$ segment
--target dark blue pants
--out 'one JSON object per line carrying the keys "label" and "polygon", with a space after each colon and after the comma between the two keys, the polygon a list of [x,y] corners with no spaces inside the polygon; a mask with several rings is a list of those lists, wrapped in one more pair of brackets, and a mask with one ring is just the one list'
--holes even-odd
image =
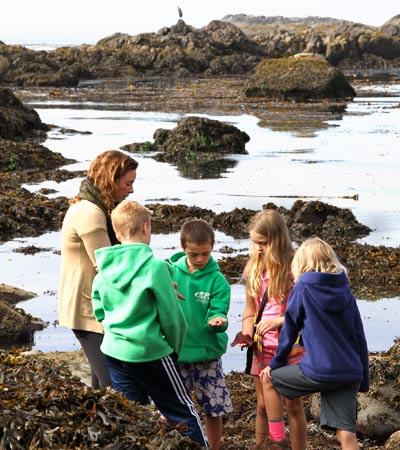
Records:
{"label": "dark blue pants", "polygon": [[161,413],[174,425],[185,423],[188,430],[181,433],[203,446],[207,447],[208,445],[203,432],[200,419],[195,409],[194,404],[189,395],[182,379],[177,362],[176,354],[172,354],[158,360],[138,363],[126,362],[105,355],[106,360],[109,367],[113,388],[123,393],[129,400],[138,402],[142,404],[149,404],[149,396]]}

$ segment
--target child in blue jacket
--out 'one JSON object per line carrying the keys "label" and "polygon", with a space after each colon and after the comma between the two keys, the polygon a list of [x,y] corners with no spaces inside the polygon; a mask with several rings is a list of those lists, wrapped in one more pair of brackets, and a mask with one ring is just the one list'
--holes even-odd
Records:
{"label": "child in blue jacket", "polygon": [[[284,324],[279,338],[277,352],[261,375],[263,382],[271,382],[279,394],[289,398],[296,398],[317,392],[321,392],[321,426],[336,430],[336,435],[343,450],[355,450],[359,448],[356,436],[357,392],[367,392],[369,388],[369,373],[368,350],[362,322],[356,301],[350,289],[346,270],[331,247],[321,239],[316,237],[306,240],[297,250],[292,263],[292,271],[296,280],[285,314]],[[300,331],[306,353],[299,364],[287,366],[287,358]],[[277,411],[268,411],[268,417],[280,417],[283,413]]]}
{"label": "child in blue jacket", "polygon": [[180,368],[188,389],[194,391],[198,402],[205,414],[205,420],[207,436],[210,445],[213,450],[219,450],[222,431],[222,416],[232,411],[232,405],[230,395],[226,385],[222,367],[221,357],[226,351],[228,339],[226,331],[228,324],[227,318],[230,302],[230,287],[224,276],[220,271],[218,264],[211,255],[215,241],[214,232],[209,224],[201,219],[194,219],[184,223],[181,229],[180,240],[183,251],[172,256],[170,260],[174,267],[173,281],[177,283],[177,290],[186,298],[180,303],[188,325],[188,329],[178,361]]}

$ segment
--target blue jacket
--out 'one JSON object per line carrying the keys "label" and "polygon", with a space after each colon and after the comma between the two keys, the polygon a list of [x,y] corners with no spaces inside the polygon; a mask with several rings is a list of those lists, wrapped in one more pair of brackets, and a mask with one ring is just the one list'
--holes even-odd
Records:
{"label": "blue jacket", "polygon": [[343,272],[337,274],[321,272],[304,272],[299,278],[291,292],[285,316],[284,324],[281,330],[276,354],[270,362],[270,367],[274,369],[286,365],[288,356],[300,330],[302,331],[302,338],[306,353],[300,362],[300,366],[304,374],[316,380],[329,381],[360,382],[360,392],[366,392],[369,388],[369,373],[368,350],[362,322],[356,301],[349,287],[347,275]]}

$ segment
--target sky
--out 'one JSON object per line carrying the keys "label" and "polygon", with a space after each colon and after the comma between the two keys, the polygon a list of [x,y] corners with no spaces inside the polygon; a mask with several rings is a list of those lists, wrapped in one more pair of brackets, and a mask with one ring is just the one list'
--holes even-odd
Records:
{"label": "sky", "polygon": [[146,32],[157,32],[161,27],[174,25],[178,19],[178,5],[183,12],[183,20],[188,24],[198,28],[205,26],[212,20],[221,20],[225,15],[242,13],[257,16],[273,16],[298,17],[317,16],[348,20],[378,27],[394,16],[400,14],[400,0],[382,0],[368,4],[363,0],[242,0],[158,0],[154,1],[116,0],[103,1],[95,0],[70,0],[66,1],[46,0],[8,0],[2,4],[0,10],[0,40],[8,44],[32,44],[36,43],[63,44],[93,44],[105,37],[118,32],[134,35]]}

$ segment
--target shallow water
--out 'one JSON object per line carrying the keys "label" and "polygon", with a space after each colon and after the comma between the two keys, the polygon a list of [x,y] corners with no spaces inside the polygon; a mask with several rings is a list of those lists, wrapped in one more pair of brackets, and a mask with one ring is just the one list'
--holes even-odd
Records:
{"label": "shallow water", "polygon": [[[377,86],[377,97],[359,97],[349,105],[341,119],[329,121],[326,128],[304,133],[300,130],[280,131],[273,127],[261,127],[259,118],[250,115],[232,116],[206,116],[232,123],[252,137],[246,148],[250,154],[234,156],[230,165],[219,178],[201,179],[184,178],[177,168],[141,155],[133,155],[139,162],[138,176],[132,198],[144,203],[162,200],[167,203],[193,205],[209,208],[217,212],[229,211],[237,207],[260,209],[264,203],[272,202],[290,208],[298,196],[304,199],[317,199],[336,206],[350,208],[360,222],[366,224],[375,231],[359,241],[375,245],[400,246],[400,203],[398,199],[400,158],[400,85],[397,90],[390,86],[390,97],[381,97],[382,86]],[[68,166],[71,170],[86,169],[90,161],[100,152],[134,142],[152,141],[153,132],[159,128],[173,128],[181,117],[177,114],[129,111],[116,109],[108,110],[110,105],[92,104],[76,107],[70,102],[36,102],[31,105],[36,108],[43,121],[65,128],[93,132],[89,135],[77,134],[62,134],[56,130],[52,131],[44,145],[68,158],[76,159],[78,163]],[[0,282],[35,292],[38,297],[20,304],[26,311],[49,322],[49,327],[35,334],[34,350],[76,350],[79,345],[69,330],[57,326],[57,298],[60,258],[56,252],[60,249],[60,233],[52,232],[40,237],[14,240],[0,246]],[[358,300],[371,352],[388,349],[397,335],[400,311],[400,297],[372,302]],[[231,340],[240,328],[240,316],[244,306],[244,288],[240,285],[233,285],[229,332]],[[152,247],[159,258],[169,256],[179,244],[178,234],[153,236]],[[26,187],[33,191],[46,187],[55,189],[57,193],[50,196],[64,195],[72,198],[76,193],[81,179],[75,179],[63,183],[47,182]],[[244,364],[245,353],[236,348],[228,348],[224,361],[225,370],[240,370]],[[217,251],[225,245],[245,251],[248,247],[248,240],[237,240],[217,232],[216,259],[222,255]],[[33,255],[24,255],[11,250],[27,245],[33,245],[50,249]],[[350,198],[357,195],[357,201]]]}

